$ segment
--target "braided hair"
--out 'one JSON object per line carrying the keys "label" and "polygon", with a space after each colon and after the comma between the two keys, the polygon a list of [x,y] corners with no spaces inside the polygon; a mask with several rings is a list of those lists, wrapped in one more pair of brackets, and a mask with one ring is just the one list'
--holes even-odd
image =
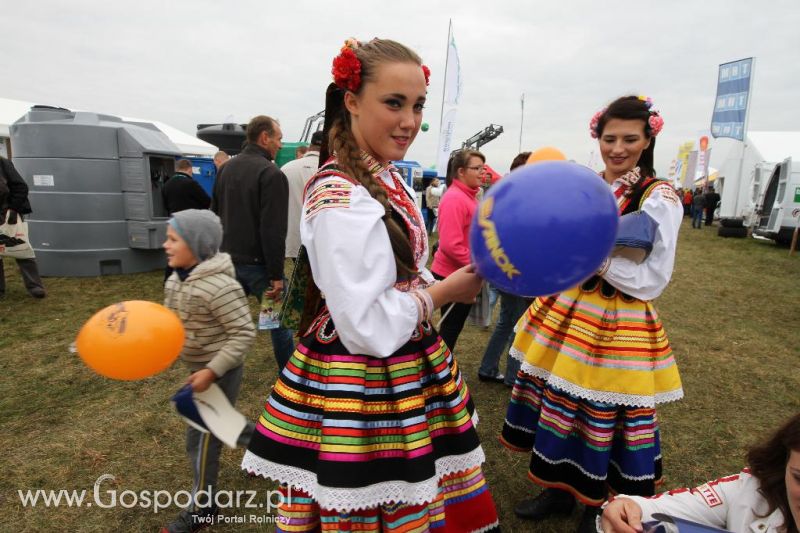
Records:
{"label": "braided hair", "polygon": [[[320,164],[324,163],[330,154],[335,153],[339,169],[358,181],[386,210],[382,218],[387,230],[395,259],[398,278],[403,279],[415,276],[418,272],[415,263],[411,243],[405,231],[392,216],[392,209],[386,192],[372,175],[361,156],[361,150],[357,144],[351,129],[350,116],[344,105],[345,90],[332,83],[327,89],[324,132],[328,140],[327,146],[323,146],[320,156]],[[361,92],[365,84],[374,80],[379,65],[386,63],[413,63],[422,66],[422,61],[417,54],[405,46],[395,41],[383,39],[374,39],[368,43],[360,44],[354,51],[361,65],[361,83],[356,95]]]}

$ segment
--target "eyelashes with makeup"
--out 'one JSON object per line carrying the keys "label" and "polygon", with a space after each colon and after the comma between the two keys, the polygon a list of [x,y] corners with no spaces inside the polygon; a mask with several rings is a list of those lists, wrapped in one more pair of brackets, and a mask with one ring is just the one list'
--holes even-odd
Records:
{"label": "eyelashes with makeup", "polygon": [[[402,107],[402,103],[398,100],[394,99],[391,99],[384,102],[388,105],[393,108],[398,109]],[[419,103],[414,105],[414,111],[421,111],[425,109],[425,104]]]}
{"label": "eyelashes with makeup", "polygon": [[[640,140],[637,136],[636,138],[627,138],[623,139],[624,142],[629,143],[634,143],[639,141]],[[603,142],[608,143],[612,143],[616,142],[617,138],[608,137],[610,138],[602,138]]]}

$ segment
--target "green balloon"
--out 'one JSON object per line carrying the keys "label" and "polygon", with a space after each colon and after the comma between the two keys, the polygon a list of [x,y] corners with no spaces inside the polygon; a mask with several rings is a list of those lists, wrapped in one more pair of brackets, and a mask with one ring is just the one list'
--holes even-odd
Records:
{"label": "green balloon", "polygon": [[429,127],[429,124],[427,123],[422,123],[421,128],[422,131],[424,132],[428,131]]}

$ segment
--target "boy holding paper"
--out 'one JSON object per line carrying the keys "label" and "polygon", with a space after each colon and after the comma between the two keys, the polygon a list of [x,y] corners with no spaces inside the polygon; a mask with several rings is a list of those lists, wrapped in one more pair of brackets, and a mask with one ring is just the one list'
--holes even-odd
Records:
{"label": "boy holding paper", "polygon": [[[175,270],[165,283],[165,305],[179,316],[185,328],[186,340],[180,356],[192,372],[186,382],[195,393],[203,393],[214,383],[221,389],[232,405],[236,402],[242,378],[244,357],[256,337],[246,296],[235,278],[234,267],[228,254],[219,252],[222,236],[222,228],[218,216],[211,211],[190,209],[174,213],[167,226],[167,238],[163,245],[166,252],[169,266]],[[222,443],[214,435],[188,426],[186,436],[186,450],[193,468],[193,500],[191,508],[185,510],[161,532],[175,533],[196,531],[209,524],[206,518],[217,514],[213,502],[213,491],[217,478]],[[239,444],[247,444],[253,426],[249,423],[239,438]]]}

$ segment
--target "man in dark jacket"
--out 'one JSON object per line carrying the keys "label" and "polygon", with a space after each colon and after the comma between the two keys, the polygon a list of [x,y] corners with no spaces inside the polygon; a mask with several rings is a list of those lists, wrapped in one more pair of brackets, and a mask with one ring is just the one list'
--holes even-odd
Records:
{"label": "man in dark jacket", "polygon": [[[28,197],[28,186],[10,161],[0,156],[0,180],[8,191],[0,205],[0,217],[4,222],[7,218],[10,223],[15,223],[19,218],[32,212]],[[35,259],[16,259],[24,284],[30,295],[36,298],[44,298],[46,295]],[[5,277],[2,257],[0,259],[0,297],[5,295]]]}
{"label": "man in dark jacket", "polygon": [[705,221],[705,225],[709,226],[713,225],[713,220],[714,212],[721,199],[720,195],[715,191],[713,186],[709,186],[708,190],[705,195],[705,212],[706,216]]}
{"label": "man in dark jacket", "polygon": [[[230,254],[236,271],[236,276],[247,294],[254,294],[260,302],[263,296],[278,300],[282,299],[284,283],[284,266],[288,203],[288,180],[273,161],[281,147],[282,132],[276,120],[266,116],[257,116],[251,120],[246,129],[247,144],[241,153],[224,164],[220,169],[215,182],[212,198],[212,210],[219,215],[223,225],[223,238],[221,250]],[[286,364],[294,349],[293,332],[285,328],[270,329],[275,357],[280,370]]]}
{"label": "man in dark jacket", "polygon": [[188,209],[207,209],[210,207],[211,199],[199,183],[192,178],[192,163],[186,159],[179,159],[176,164],[176,173],[165,184],[163,188],[163,195],[166,208],[170,216],[176,212]]}

